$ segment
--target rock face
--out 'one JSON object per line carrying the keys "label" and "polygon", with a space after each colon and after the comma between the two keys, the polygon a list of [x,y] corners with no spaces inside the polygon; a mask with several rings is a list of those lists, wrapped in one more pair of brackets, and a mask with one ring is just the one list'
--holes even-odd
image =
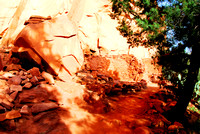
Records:
{"label": "rock face", "polygon": [[[26,50],[28,49],[29,54],[37,63],[41,65],[42,63],[40,62],[45,61],[48,65],[48,67],[52,70],[51,73],[62,76],[62,73],[68,72],[68,75],[73,75],[77,70],[77,68],[80,68],[83,63],[83,53],[78,40],[77,34],[77,30],[75,26],[72,21],[70,21],[67,15],[63,15],[51,20],[47,20],[41,23],[33,24],[28,24],[20,33],[16,39],[14,45],[20,48],[21,47],[25,48]],[[64,80],[67,78],[67,77],[65,78],[60,78]]]}

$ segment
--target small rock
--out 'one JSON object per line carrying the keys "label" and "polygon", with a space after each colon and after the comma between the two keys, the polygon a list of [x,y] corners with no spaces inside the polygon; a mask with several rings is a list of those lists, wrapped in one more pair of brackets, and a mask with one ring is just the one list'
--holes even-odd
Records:
{"label": "small rock", "polygon": [[179,128],[184,128],[182,124],[179,122],[175,121],[174,124],[175,125],[179,126]]}
{"label": "small rock", "polygon": [[20,76],[23,76],[24,75],[24,71],[22,69],[19,73]]}
{"label": "small rock", "polygon": [[45,79],[41,76],[40,76],[36,78],[40,81],[44,81]]}
{"label": "small rock", "polygon": [[20,113],[23,114],[29,114],[29,107],[26,105],[25,105],[21,108]]}
{"label": "small rock", "polygon": [[20,66],[22,65],[15,64],[11,64],[6,66],[6,71],[10,71],[14,70],[18,71],[23,68]]}
{"label": "small rock", "polygon": [[21,82],[21,84],[25,84],[31,80],[28,78],[27,78]]}
{"label": "small rock", "polygon": [[97,92],[93,92],[91,95],[91,99],[95,101],[99,101],[100,99],[100,97]]}
{"label": "small rock", "polygon": [[5,113],[1,114],[0,115],[0,121],[3,121],[7,119],[13,119],[21,117],[21,113],[20,115],[19,111],[15,110],[11,110],[13,111],[9,111]]}
{"label": "small rock", "polygon": [[48,83],[51,84],[55,84],[55,83],[54,79],[52,75],[48,73],[43,71],[42,73],[42,77],[44,77],[46,81],[50,82]]}
{"label": "small rock", "polygon": [[25,83],[25,85],[23,87],[23,88],[27,88],[28,89],[32,87],[32,83],[30,82],[29,82]]}
{"label": "small rock", "polygon": [[18,93],[18,91],[14,91],[14,92],[10,94],[10,98],[13,99],[9,102],[13,102],[15,99]]}
{"label": "small rock", "polygon": [[5,113],[6,115],[6,119],[13,119],[21,117],[21,115],[19,111],[17,110],[13,110]]}
{"label": "small rock", "polygon": [[179,129],[179,126],[175,125],[170,125],[168,128],[169,131],[175,131]]}
{"label": "small rock", "polygon": [[52,109],[58,108],[58,104],[51,102],[47,103],[42,103],[34,104],[31,108],[31,112],[35,114],[38,113]]}
{"label": "small rock", "polygon": [[7,109],[9,109],[10,110],[14,105],[5,98],[4,99],[0,98],[0,104]]}
{"label": "small rock", "polygon": [[26,76],[30,79],[33,77],[32,74],[27,74]]}
{"label": "small rock", "polygon": [[13,100],[8,94],[5,94],[6,99],[10,102],[14,101]]}
{"label": "small rock", "polygon": [[26,72],[28,72],[29,73],[33,75],[31,76],[35,76],[39,77],[40,75],[40,73],[39,68],[35,67],[34,67]]}
{"label": "small rock", "polygon": [[30,80],[30,81],[33,85],[37,84],[38,80],[36,76],[33,76]]}
{"label": "small rock", "polygon": [[22,91],[22,86],[20,85],[10,85],[10,92],[17,91],[19,92]]}
{"label": "small rock", "polygon": [[9,72],[6,72],[2,75],[0,75],[0,78],[6,80],[8,80],[10,78],[16,76],[14,75],[13,74]]}
{"label": "small rock", "polygon": [[20,76],[22,80],[28,79],[27,78],[27,76]]}
{"label": "small rock", "polygon": [[21,81],[21,77],[19,76],[15,76],[13,77],[8,80],[8,84],[20,85],[22,80]]}

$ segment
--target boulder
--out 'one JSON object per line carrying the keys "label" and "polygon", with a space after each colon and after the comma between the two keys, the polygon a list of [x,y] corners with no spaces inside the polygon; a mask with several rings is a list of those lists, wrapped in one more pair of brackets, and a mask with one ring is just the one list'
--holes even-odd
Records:
{"label": "boulder", "polygon": [[[14,45],[18,48],[14,50],[20,52],[24,51],[28,51],[29,55],[40,65],[41,65],[43,60],[47,63],[46,68],[50,68],[49,69],[52,74],[58,75],[61,73],[67,72],[71,75],[72,75],[80,68],[83,63],[83,54],[80,43],[77,36],[77,28],[75,24],[71,21],[67,15],[62,15],[54,19],[48,20],[47,20],[41,23],[35,24],[28,24],[20,33],[17,37],[14,44]],[[69,78],[62,78],[63,80]],[[61,70],[64,70],[64,72],[61,72]]]}
{"label": "boulder", "polygon": [[35,114],[45,111],[53,109],[58,108],[58,104],[57,104],[53,102],[50,102],[46,103],[40,103],[34,104],[31,108],[31,112]]}

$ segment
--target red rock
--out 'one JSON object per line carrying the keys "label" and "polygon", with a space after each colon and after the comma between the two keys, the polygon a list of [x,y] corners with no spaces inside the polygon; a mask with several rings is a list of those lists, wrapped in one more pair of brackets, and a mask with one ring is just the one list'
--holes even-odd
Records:
{"label": "red rock", "polygon": [[14,64],[9,64],[11,65],[7,65],[6,70],[6,71],[10,71],[14,70],[18,71],[23,68],[20,66],[22,65]]}
{"label": "red rock", "polygon": [[[60,73],[65,73],[66,72],[72,74],[76,72],[78,67],[79,69],[83,63],[84,60],[83,53],[80,43],[80,41],[78,41],[78,37],[76,34],[76,28],[74,27],[74,23],[71,23],[71,21],[67,15],[63,15],[58,17],[51,20],[36,24],[30,24],[25,27],[20,33],[14,42],[15,47],[21,47],[28,48],[34,51],[28,53],[37,63],[41,65],[41,60],[44,60],[49,66],[52,71],[52,73],[56,74],[59,76]],[[72,61],[73,63],[68,64],[70,63],[67,61]],[[52,41],[50,42],[46,40],[48,40],[53,40],[53,43]],[[44,36],[40,36],[42,32]],[[49,54],[45,54],[48,50]],[[72,34],[68,36],[69,32],[70,33]],[[43,45],[43,44],[45,40],[45,45]],[[70,57],[70,60],[68,60],[68,57]],[[61,30],[57,31],[59,30],[57,29],[63,29]],[[59,33],[58,37],[56,35]],[[68,69],[69,65],[71,67]],[[26,43],[22,42],[26,41]],[[45,52],[44,50],[43,48],[45,48]],[[64,70],[62,71],[60,72],[60,70]]]}
{"label": "red rock", "polygon": [[28,89],[32,87],[32,83],[30,82],[26,82],[28,83],[24,83],[26,84],[22,87],[24,88],[28,88]]}
{"label": "red rock", "polygon": [[169,102],[168,107],[171,107],[169,108],[174,107],[177,103],[177,101],[171,101],[173,102]]}
{"label": "red rock", "polygon": [[26,72],[30,73],[32,76],[36,76],[39,77],[40,75],[40,73],[39,68],[35,67],[34,67]]}
{"label": "red rock", "polygon": [[49,84],[55,84],[55,83],[54,79],[52,75],[48,73],[43,71],[42,73],[42,77],[44,77],[46,81],[48,81]]}
{"label": "red rock", "polygon": [[22,80],[21,81],[21,77],[19,76],[15,76],[11,78],[8,80],[8,82],[9,84],[20,85]]}
{"label": "red rock", "polygon": [[29,107],[26,105],[25,105],[21,108],[20,113],[23,114],[29,114]]}
{"label": "red rock", "polygon": [[19,94],[19,102],[22,103],[26,103],[33,102],[35,103],[44,101],[48,100],[49,96],[49,95],[46,89],[44,88],[42,88],[38,86],[29,90],[23,90],[23,92]]}
{"label": "red rock", "polygon": [[147,127],[139,127],[133,130],[133,134],[153,134],[153,132]]}
{"label": "red rock", "polygon": [[27,79],[27,76],[21,76],[22,81],[23,80]]}
{"label": "red rock", "polygon": [[17,91],[19,92],[22,91],[22,86],[20,85],[10,85],[10,92]]}
{"label": "red rock", "polygon": [[22,69],[19,73],[20,76],[23,76],[24,75],[24,71]]}
{"label": "red rock", "polygon": [[21,113],[20,115],[19,111],[15,110],[11,110],[13,111],[9,111],[5,113],[1,114],[0,115],[0,121],[3,121],[7,119],[13,119],[21,117]]}
{"label": "red rock", "polygon": [[40,76],[36,78],[40,81],[44,81],[45,79],[41,76]]}
{"label": "red rock", "polygon": [[179,126],[175,125],[170,125],[168,128],[169,131],[174,131],[179,129]]}
{"label": "red rock", "polygon": [[174,124],[175,125],[179,126],[179,128],[184,128],[182,124],[179,122],[175,121]]}
{"label": "red rock", "polygon": [[30,79],[33,77],[32,74],[27,74],[29,75],[25,75]]}
{"label": "red rock", "polygon": [[9,72],[4,72],[4,74],[2,75],[0,75],[0,78],[6,80],[8,80],[10,78],[16,76]]}
{"label": "red rock", "polygon": [[10,110],[14,105],[5,98],[1,98],[3,99],[0,98],[0,103],[4,108],[5,106],[5,108]]}
{"label": "red rock", "polygon": [[33,76],[30,80],[31,83],[35,85],[36,83],[37,85],[38,80],[36,76]]}
{"label": "red rock", "polygon": [[58,104],[51,102],[47,103],[42,103],[34,104],[31,108],[31,112],[35,114],[36,113],[38,113],[52,109],[58,108]]}
{"label": "red rock", "polygon": [[18,91],[14,91],[14,92],[10,94],[10,98],[12,99],[11,102],[13,102],[18,94]]}
{"label": "red rock", "polygon": [[6,119],[13,119],[21,117],[21,115],[19,111],[17,110],[13,110],[5,113],[6,115]]}
{"label": "red rock", "polygon": [[21,84],[25,84],[31,80],[28,78],[27,78],[21,82]]}

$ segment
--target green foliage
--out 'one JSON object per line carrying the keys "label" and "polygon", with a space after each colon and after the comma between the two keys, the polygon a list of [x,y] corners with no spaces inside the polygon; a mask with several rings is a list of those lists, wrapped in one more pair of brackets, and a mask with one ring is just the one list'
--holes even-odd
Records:
{"label": "green foliage", "polygon": [[[164,40],[166,32],[165,27],[165,21],[163,21],[165,14],[163,14],[163,10],[161,13],[161,8],[158,7],[157,4],[156,0],[146,0],[139,0],[141,1],[135,0],[112,0],[113,4],[112,5],[112,9],[114,13],[114,18],[119,18],[120,15],[125,14],[120,22],[120,26],[118,28],[122,35],[128,38],[128,44],[129,42],[131,46],[134,46],[142,42],[143,42],[143,44],[147,46],[154,45],[158,45],[158,43]],[[132,20],[136,20],[138,25],[143,28],[142,32],[140,33],[133,33],[130,25],[131,25]],[[139,40],[144,32],[149,34],[148,37],[148,42],[140,40]],[[134,11],[134,7],[138,7],[142,10],[139,12]],[[156,40],[161,40],[159,41]]]}
{"label": "green foliage", "polygon": [[[172,82],[176,86],[177,86],[181,89],[183,89],[189,75],[189,68],[195,70],[191,65],[191,56],[195,50],[199,51],[200,41],[200,25],[199,27],[200,0],[112,0],[113,4],[113,9],[114,13],[118,16],[123,14],[127,14],[124,17],[119,29],[123,34],[123,35],[133,39],[128,41],[133,46],[137,43],[138,39],[144,32],[148,34],[148,41],[143,44],[149,46],[156,46],[158,50],[157,56],[154,58],[158,58],[159,64],[162,65],[162,69],[163,77],[168,80]],[[141,33],[132,33],[130,22],[135,19],[138,25],[143,29]],[[200,105],[199,98],[199,89],[195,88],[193,97]],[[133,9],[133,5],[139,7],[141,10],[141,12],[135,12]],[[199,61],[194,61],[193,65],[200,67]],[[158,3],[167,2],[169,3],[158,7],[158,4]],[[192,53],[186,52],[186,48],[191,49]],[[197,78],[190,81],[196,82]],[[197,87],[199,87],[199,83],[197,83]],[[187,90],[192,90],[191,88]]]}
{"label": "green foliage", "polygon": [[120,24],[117,29],[119,30],[124,37],[128,37],[133,35],[133,31],[131,29],[129,24],[128,26],[128,23],[124,20],[123,19],[121,23],[120,21]]}

